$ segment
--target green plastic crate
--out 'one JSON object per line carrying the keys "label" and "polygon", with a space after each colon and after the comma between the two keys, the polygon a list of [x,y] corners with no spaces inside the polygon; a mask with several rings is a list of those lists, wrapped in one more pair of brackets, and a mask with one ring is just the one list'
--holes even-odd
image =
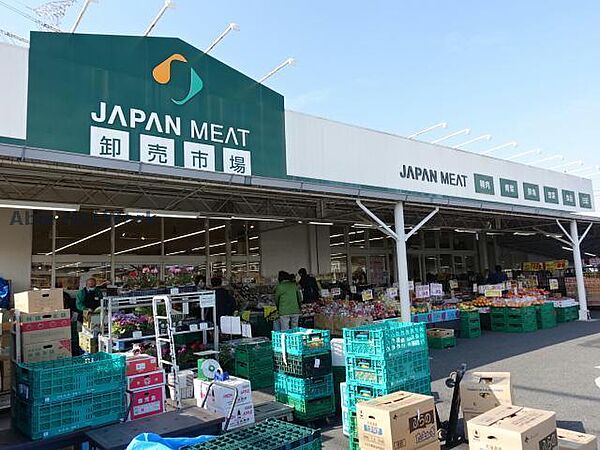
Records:
{"label": "green plastic crate", "polygon": [[354,436],[350,436],[349,439],[349,450],[360,450],[359,442],[358,437]]}
{"label": "green plastic crate", "polygon": [[235,346],[235,360],[248,363],[255,363],[259,364],[264,361],[268,360],[272,360],[273,354],[272,343],[268,340],[257,340],[256,342],[244,343]]}
{"label": "green plastic crate", "polygon": [[492,322],[496,320],[497,321],[503,321],[506,319],[507,315],[507,309],[509,308],[501,307],[491,307],[490,311],[490,315]]}
{"label": "green plastic crate", "polygon": [[125,402],[124,384],[120,389],[107,392],[86,394],[76,397],[44,404],[29,402],[15,396],[13,407],[13,423],[23,433],[33,439],[41,439],[68,433],[86,427],[96,427],[116,422],[125,417],[126,410]]}
{"label": "green plastic crate", "polygon": [[497,332],[506,332],[507,330],[507,325],[506,323],[502,323],[492,322],[491,326],[491,330]]}
{"label": "green plastic crate", "polygon": [[368,357],[362,356],[350,356],[346,357],[346,373],[348,381],[355,381],[361,383],[368,383],[373,386],[391,389],[402,385],[408,380],[418,377],[430,377],[429,353],[428,350],[408,350],[395,356],[387,357],[372,356]]}
{"label": "green plastic crate", "polygon": [[558,323],[557,324],[556,316],[551,317],[553,318],[538,318],[537,325],[538,325],[538,329],[545,329],[552,328],[556,327]]}
{"label": "green plastic crate", "polygon": [[242,361],[236,361],[234,373],[235,371],[236,376],[245,377],[252,377],[268,372],[273,372],[273,361],[269,360],[258,364],[247,363]]}
{"label": "green plastic crate", "polygon": [[462,329],[462,327],[460,331],[460,337],[463,338],[468,338],[468,339],[480,337],[481,335],[481,328],[479,327],[475,327],[471,328]]}
{"label": "green plastic crate", "polygon": [[550,302],[543,303],[545,304],[535,306],[537,312],[540,313],[548,312],[549,313],[554,313],[555,309],[554,304]]}
{"label": "green plastic crate", "polygon": [[526,306],[528,307],[513,308],[515,307],[506,308],[506,315],[509,320],[511,319],[518,318],[536,317],[536,310],[535,306]]}
{"label": "green plastic crate", "polygon": [[408,323],[389,320],[381,322],[344,330],[344,347],[346,356],[377,356],[388,357],[409,350],[427,349],[427,340],[425,324],[421,323]]}
{"label": "green plastic crate", "polygon": [[274,386],[275,392],[296,396],[308,400],[329,396],[333,395],[333,375],[330,374],[319,377],[309,378],[300,378],[276,372],[274,378]]}
{"label": "green plastic crate", "polygon": [[460,311],[460,315],[459,318],[461,322],[466,321],[479,321],[480,319],[480,314],[478,310],[468,311],[463,311]]}
{"label": "green plastic crate", "polygon": [[509,333],[524,333],[537,331],[538,327],[537,326],[537,319],[532,321],[528,321],[521,323],[511,323],[507,324],[505,331]]}
{"label": "green plastic crate", "polygon": [[556,308],[557,318],[557,322],[561,323],[578,320],[579,317],[578,306],[572,306],[574,307],[560,308]]}
{"label": "green plastic crate", "polygon": [[277,401],[284,403],[294,408],[294,415],[297,420],[304,421],[309,421],[329,416],[335,413],[334,399],[333,395],[324,397],[318,399],[306,400],[292,395],[280,393],[276,393],[275,396]]}
{"label": "green plastic crate", "polygon": [[332,371],[334,378],[334,382],[338,384],[342,382],[346,381],[346,367],[344,366],[334,366],[332,367]]}
{"label": "green plastic crate", "polygon": [[285,352],[287,354],[300,356],[321,353],[331,350],[330,335],[330,330],[322,330],[302,328],[297,327],[286,331],[272,331],[272,339],[273,351],[281,353]]}
{"label": "green plastic crate", "polygon": [[318,377],[332,373],[332,362],[331,353],[327,352],[304,356],[288,355],[284,358],[283,354],[276,352],[273,355],[273,362],[274,370],[298,377],[305,378]]}
{"label": "green plastic crate", "polygon": [[454,347],[456,346],[456,337],[454,336],[438,337],[428,336],[428,344],[430,348],[437,349],[444,349]]}
{"label": "green plastic crate", "polygon": [[112,391],[121,387],[125,384],[125,356],[100,352],[71,358],[31,363],[20,363],[16,365],[16,388],[17,396],[26,401],[45,403],[68,399],[84,394]]}
{"label": "green plastic crate", "polygon": [[267,373],[259,375],[249,378],[250,383],[251,381],[251,386],[253,390],[265,389],[274,386],[274,379],[272,371],[271,373]]}
{"label": "green plastic crate", "polygon": [[265,450],[288,450],[293,449],[316,450],[321,448],[321,438],[320,431],[275,419],[268,419],[259,423],[221,435],[205,443],[182,447],[182,450],[254,450],[258,448]]}

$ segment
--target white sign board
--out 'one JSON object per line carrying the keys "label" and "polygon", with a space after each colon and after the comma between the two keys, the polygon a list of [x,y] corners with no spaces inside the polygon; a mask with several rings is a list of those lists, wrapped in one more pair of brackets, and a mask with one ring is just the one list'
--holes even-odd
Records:
{"label": "white sign board", "polygon": [[588,179],[470,152],[401,137],[294,112],[286,111],[286,155],[288,175],[342,183],[460,198],[565,211],[594,211],[592,182]]}
{"label": "white sign board", "polygon": [[549,286],[550,290],[558,290],[559,288],[559,286],[558,279],[552,278],[553,279],[549,279]]}
{"label": "white sign board", "polygon": [[[414,282],[413,280],[409,280],[409,291],[414,291],[415,287]],[[394,287],[397,287],[397,283],[394,283]]]}
{"label": "white sign board", "polygon": [[416,286],[415,287],[415,295],[417,299],[429,298],[430,294],[429,285],[418,285]]}
{"label": "white sign board", "polygon": [[443,293],[443,288],[442,284],[436,283],[431,283],[430,286],[430,295],[433,296],[441,296],[445,293]]}
{"label": "white sign board", "polygon": [[398,288],[393,287],[391,288],[387,288],[386,292],[386,296],[391,299],[399,297],[398,296]]}

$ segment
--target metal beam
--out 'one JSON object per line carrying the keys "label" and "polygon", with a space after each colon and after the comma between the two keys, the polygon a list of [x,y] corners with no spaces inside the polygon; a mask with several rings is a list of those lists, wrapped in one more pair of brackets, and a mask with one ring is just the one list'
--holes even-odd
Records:
{"label": "metal beam", "polygon": [[592,227],[593,225],[593,223],[590,223],[586,229],[583,234],[580,238],[578,242],[581,244],[585,238]]}
{"label": "metal beam", "polygon": [[381,227],[383,232],[397,241],[399,239],[398,234],[392,230],[380,219],[365,206],[362,203],[358,198],[355,203],[370,217]]}
{"label": "metal beam", "polygon": [[415,226],[414,226],[412,230],[407,234],[405,239],[407,240],[413,235],[417,232],[433,217],[439,212],[439,207],[437,207],[431,212]]}
{"label": "metal beam", "polygon": [[571,233],[567,232],[565,228],[563,226],[557,218],[556,221],[556,222],[560,228],[568,238],[571,244],[571,245],[575,246],[577,244],[578,246],[578,242],[574,241],[571,235]]}

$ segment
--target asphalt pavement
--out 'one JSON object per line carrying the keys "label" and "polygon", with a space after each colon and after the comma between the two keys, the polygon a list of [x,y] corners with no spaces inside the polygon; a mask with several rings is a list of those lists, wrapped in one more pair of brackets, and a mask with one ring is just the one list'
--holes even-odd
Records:
{"label": "asphalt pavement", "polygon": [[[484,331],[481,337],[474,339],[458,339],[457,347],[443,350],[430,350],[432,381],[432,390],[438,401],[437,405],[441,420],[445,420],[449,414],[452,390],[446,387],[445,380],[450,372],[466,363],[469,370],[502,371],[511,372],[516,405],[555,411],[559,427],[600,435],[600,319],[587,322],[573,322],[560,324],[555,328],[522,334],[515,334]],[[348,440],[342,433],[340,423],[323,429],[323,449],[328,450],[348,448]],[[600,311],[594,311],[591,317],[600,318]],[[465,444],[455,449],[468,449]]]}

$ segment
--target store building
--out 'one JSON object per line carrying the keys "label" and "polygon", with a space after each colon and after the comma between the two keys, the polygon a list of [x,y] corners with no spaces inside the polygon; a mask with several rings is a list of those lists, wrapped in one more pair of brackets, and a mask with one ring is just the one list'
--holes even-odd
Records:
{"label": "store building", "polygon": [[[58,283],[75,289],[89,273],[124,282],[132,271],[166,281],[188,281],[192,274],[203,273],[205,278],[218,271],[229,277],[272,280],[280,269],[295,273],[301,266],[313,273],[381,285],[397,282],[406,318],[409,280],[426,281],[427,277],[484,272],[497,264],[512,267],[523,261],[572,258],[576,270],[583,318],[587,316],[581,266],[579,239],[595,220],[592,183],[586,179],[284,110],[284,97],[178,39],[48,33],[32,33],[30,49],[0,44],[0,56],[7,70],[0,74],[0,166],[0,276],[11,280],[15,291]],[[593,255],[595,238],[582,247]],[[588,239],[600,237],[593,229]]]}

